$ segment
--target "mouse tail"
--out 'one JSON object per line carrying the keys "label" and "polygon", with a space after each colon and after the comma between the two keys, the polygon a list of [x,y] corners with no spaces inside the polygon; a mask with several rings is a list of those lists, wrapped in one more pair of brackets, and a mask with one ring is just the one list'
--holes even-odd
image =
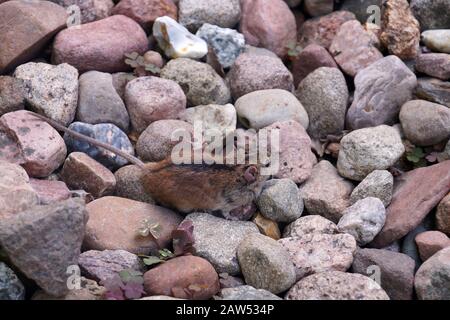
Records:
{"label": "mouse tail", "polygon": [[40,114],[34,113],[30,113],[41,120],[46,122],[57,130],[62,131],[76,139],[82,140],[89,143],[93,145],[107,150],[117,155],[126,159],[131,163],[136,165],[143,169],[145,168],[145,164],[140,160],[138,158],[131,155],[125,152],[106,143],[97,140],[77,132],[70,129],[66,127],[54,120],[48,118]]}

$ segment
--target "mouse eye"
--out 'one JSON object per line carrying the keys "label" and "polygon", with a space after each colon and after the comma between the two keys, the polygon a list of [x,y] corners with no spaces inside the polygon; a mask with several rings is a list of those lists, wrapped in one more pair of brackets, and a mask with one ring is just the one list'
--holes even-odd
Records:
{"label": "mouse eye", "polygon": [[258,170],[256,166],[249,166],[246,170],[244,174],[244,178],[247,182],[248,183],[252,183],[256,181],[257,180],[257,176]]}

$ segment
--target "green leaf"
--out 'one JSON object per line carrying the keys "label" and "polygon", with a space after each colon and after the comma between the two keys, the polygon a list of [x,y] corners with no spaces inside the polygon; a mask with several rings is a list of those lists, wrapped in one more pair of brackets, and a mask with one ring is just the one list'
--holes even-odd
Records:
{"label": "green leaf", "polygon": [[161,263],[162,262],[164,261],[159,258],[154,256],[149,256],[151,257],[145,258],[143,260],[144,264],[148,266],[150,266]]}

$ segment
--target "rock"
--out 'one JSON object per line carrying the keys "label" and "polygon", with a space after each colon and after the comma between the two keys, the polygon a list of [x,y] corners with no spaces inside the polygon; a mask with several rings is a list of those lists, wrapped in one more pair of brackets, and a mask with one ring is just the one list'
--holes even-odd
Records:
{"label": "rock", "polygon": [[66,273],[68,267],[77,263],[84,234],[87,217],[84,203],[80,200],[71,199],[44,206],[37,206],[0,220],[0,242],[3,249],[16,267],[20,269],[28,278],[33,280],[48,293],[57,296],[65,295],[68,291],[67,282],[70,273]]}
{"label": "rock", "polygon": [[15,2],[8,1],[0,5],[0,21],[8,22],[1,25],[0,32],[0,42],[2,46],[0,50],[0,75],[11,71],[17,66],[35,58],[45,47],[49,43],[53,36],[66,26],[67,15],[65,9],[55,4],[48,1],[13,1]]}
{"label": "rock", "polygon": [[60,181],[43,180],[35,179],[30,179],[30,184],[33,189],[36,193],[39,199],[39,203],[44,205],[53,203],[68,199],[71,197],[71,193],[67,186],[64,182]]}
{"label": "rock", "polygon": [[257,213],[252,220],[253,223],[255,223],[261,233],[262,234],[275,240],[279,240],[281,237],[281,233],[278,224],[274,220],[268,219],[261,214]]}
{"label": "rock", "polygon": [[158,295],[154,296],[145,297],[141,298],[136,300],[184,300],[186,299],[182,299],[166,296],[161,295]]}
{"label": "rock", "polygon": [[300,84],[295,94],[306,110],[310,120],[310,124],[308,128],[308,134],[314,139],[325,138],[329,135],[339,135],[344,129],[346,112],[349,96],[347,85],[344,76],[338,68],[321,67],[309,74]]}
{"label": "rock", "polygon": [[25,300],[25,289],[22,283],[13,271],[4,263],[0,261],[0,300]]}
{"label": "rock", "polygon": [[206,260],[202,258],[193,256],[181,256],[172,259],[148,271],[144,275],[144,283],[145,291],[150,295],[161,295],[172,296],[176,298],[199,300],[206,300],[210,298],[220,290],[218,276],[212,265]]}
{"label": "rock", "polygon": [[447,195],[447,196],[443,198],[441,202],[439,203],[436,214],[436,223],[438,230],[442,231],[448,235],[450,235],[450,194]]}
{"label": "rock", "polygon": [[112,11],[112,14],[117,15],[123,15],[128,17],[134,20],[139,23],[144,30],[149,31],[156,19],[163,16],[167,16],[173,19],[177,19],[178,9],[174,1],[170,0],[121,0],[114,8]]}
{"label": "rock", "polygon": [[347,113],[347,126],[353,130],[368,127],[372,127],[383,124],[395,124],[398,114],[402,105],[411,99],[413,91],[417,84],[417,78],[400,59],[393,55],[382,58],[359,72],[355,78],[355,88],[354,100]]}
{"label": "rock", "polygon": [[436,79],[432,78],[418,78],[418,84],[416,88],[414,93],[417,98],[426,100],[449,107],[450,109],[450,83]]}
{"label": "rock", "polygon": [[418,20],[420,24],[422,30],[435,29],[450,29],[450,22],[445,15],[441,13],[450,11],[450,3],[446,0],[411,0],[410,6],[413,13]]}
{"label": "rock", "polygon": [[311,175],[313,166],[317,163],[316,157],[311,150],[311,141],[304,128],[297,121],[289,120],[291,121],[276,122],[270,126],[265,128],[268,132],[272,132],[269,130],[279,130],[279,135],[280,139],[279,148],[276,146],[270,151],[278,154],[280,167],[278,172],[273,176],[278,179],[290,179],[296,183],[299,184],[307,180]]}
{"label": "rock", "polygon": [[189,32],[186,28],[170,17],[164,16],[156,19],[153,25],[153,35],[160,47],[169,58],[186,58],[199,59],[205,56],[208,51],[207,43],[202,39]]}
{"label": "rock", "polygon": [[304,10],[310,15],[314,17],[319,16],[325,15],[330,13],[333,12],[334,2],[333,0],[305,0],[304,3]]}
{"label": "rock", "polygon": [[129,165],[119,169],[115,173],[116,184],[115,193],[116,196],[129,199],[147,203],[154,204],[154,201],[151,197],[145,190],[141,182],[140,183],[143,173],[142,169],[135,165]]}
{"label": "rock", "polygon": [[78,73],[76,69],[67,64],[62,64],[55,66],[43,63],[30,63],[18,66],[14,74],[15,77],[24,81],[28,94],[25,101],[31,106],[32,110],[45,115],[52,119],[62,123],[67,126],[74,120],[78,98]]}
{"label": "rock", "polygon": [[144,54],[148,48],[148,40],[144,31],[136,22],[129,18],[122,15],[115,15],[101,20],[81,25],[76,28],[71,28],[61,31],[56,37],[53,46],[52,61],[57,64],[65,62],[77,68],[80,73],[87,71],[93,70],[110,73],[123,71],[127,71],[131,68],[126,64],[124,55],[134,52],[140,54]]}
{"label": "rock", "polygon": [[275,221],[288,223],[292,222],[300,217],[303,211],[303,201],[299,194],[299,191],[295,183],[289,179],[274,179],[266,182],[263,187],[262,191],[257,200],[257,204],[262,214],[267,218]]}
{"label": "rock", "polygon": [[[430,214],[414,229],[407,234],[402,240],[401,252],[407,255],[412,258],[415,262],[415,271],[419,268],[422,263],[418,249],[415,241],[415,237],[419,234],[431,230],[434,226],[434,221],[432,221]],[[395,241],[394,243],[399,241]]]}
{"label": "rock", "polygon": [[[170,245],[172,240],[171,233],[178,226],[181,221],[181,217],[173,211],[153,205],[123,198],[115,197],[104,197],[91,202],[86,206],[89,213],[89,220],[86,229],[86,233],[84,241],[84,246],[89,250],[125,250],[135,254],[142,254],[146,255],[160,248],[166,248]],[[159,224],[161,236],[156,240],[149,236],[144,238],[138,234],[138,229],[142,227],[144,220]]]}
{"label": "rock", "polygon": [[450,238],[443,233],[439,231],[427,231],[416,235],[415,239],[422,261],[426,261],[437,252],[445,248],[450,246]]}
{"label": "rock", "polygon": [[422,54],[417,57],[415,67],[417,71],[424,73],[432,77],[437,78],[443,80],[450,80],[450,54],[440,53],[429,53],[427,54]]}
{"label": "rock", "polygon": [[304,48],[311,44],[316,44],[328,49],[330,46],[341,25],[346,22],[355,19],[355,15],[353,13],[346,11],[336,11],[324,16],[306,20],[299,29],[298,35],[299,45]]}
{"label": "rock", "polygon": [[113,86],[115,89],[117,93],[124,102],[125,99],[125,91],[126,85],[137,77],[132,74],[133,73],[120,72],[112,74],[112,78]]}
{"label": "rock", "polygon": [[403,237],[420,224],[420,223],[428,214],[444,197],[450,190],[450,161],[446,161],[441,163],[424,168],[415,169],[404,174],[399,177],[394,186],[394,194],[393,199],[390,205],[387,209],[385,226],[372,243],[374,247],[383,247]]}
{"label": "rock", "polygon": [[81,289],[74,289],[70,290],[67,294],[63,296],[57,297],[50,295],[43,290],[39,290],[35,292],[31,298],[31,300],[103,300],[103,296],[106,292],[106,288],[98,285],[95,281],[91,280],[81,277],[80,282]]}
{"label": "rock", "polygon": [[209,261],[214,267],[218,273],[227,273],[231,275],[239,274],[240,269],[237,258],[237,249],[241,241],[250,233],[259,233],[258,228],[252,222],[238,221],[232,221],[219,218],[207,213],[193,213],[186,216],[185,220],[193,221],[194,229],[194,243],[195,255],[199,256]]}
{"label": "rock", "polygon": [[283,238],[296,237],[300,237],[307,234],[329,234],[331,235],[339,233],[337,226],[332,222],[318,215],[309,215],[298,219],[287,226],[284,230],[283,234]]}
{"label": "rock", "polygon": [[352,272],[361,274],[370,277],[378,277],[379,284],[386,292],[392,300],[413,300],[415,263],[413,259],[404,254],[380,249],[360,249],[355,252],[352,268]]}
{"label": "rock", "polygon": [[[110,16],[112,10],[114,6],[114,2],[111,0],[51,0],[51,2],[54,2],[64,7],[69,15],[68,23],[68,27],[78,25],[78,22],[82,24],[91,22],[103,19]],[[80,14],[79,21],[77,20],[79,16],[73,16],[78,13],[78,9]],[[75,6],[79,8],[73,7]]]}
{"label": "rock", "polygon": [[422,33],[421,36],[423,43],[430,49],[439,52],[446,53],[450,53],[450,30],[427,30]]}
{"label": "rock", "polygon": [[384,125],[379,126],[355,130],[342,138],[341,142],[341,146],[338,159],[337,166],[340,175],[347,178],[358,181],[362,181],[365,177],[375,170],[384,170],[390,168],[398,161],[405,151],[399,132],[392,127]]}
{"label": "rock", "polygon": [[256,233],[247,235],[241,242],[237,250],[238,261],[247,284],[259,289],[264,289],[276,294],[280,293],[288,289],[295,283],[296,277],[294,265],[291,261],[288,252],[276,241],[268,237]]}
{"label": "rock", "polygon": [[356,240],[361,247],[372,241],[381,230],[385,223],[386,215],[385,207],[380,199],[371,197],[368,197],[358,201],[343,212],[343,215],[337,226],[341,232],[351,234]]}
{"label": "rock", "polygon": [[415,287],[417,295],[420,300],[450,300],[450,248],[447,248],[440,251],[434,255],[423,264],[416,273],[415,282]]}
{"label": "rock", "polygon": [[273,52],[267,49],[259,47],[255,47],[247,44],[245,47],[244,53],[251,55],[262,56],[268,56],[274,58],[278,58],[278,56]]}
{"label": "rock", "polygon": [[132,127],[138,133],[142,132],[154,121],[165,119],[175,119],[180,116],[186,107],[186,98],[181,87],[175,81],[154,77],[140,77],[129,82],[126,87],[125,92],[125,100],[128,111],[130,115]]}
{"label": "rock", "polygon": [[242,34],[233,29],[223,28],[206,23],[197,31],[196,36],[204,40],[214,50],[219,62],[223,68],[227,68],[231,67],[236,59],[245,49],[245,38]]}
{"label": "rock", "polygon": [[106,250],[102,251],[90,250],[84,252],[79,256],[78,263],[83,274],[90,279],[97,281],[104,281],[114,276],[118,273],[126,269],[129,269],[142,272],[145,270],[143,263],[138,256],[129,252],[122,250]]}
{"label": "rock", "polygon": [[237,116],[235,107],[231,104],[221,105],[210,104],[208,105],[193,107],[186,109],[184,113],[180,118],[185,121],[194,126],[196,122],[197,123],[201,124],[203,131],[212,130],[218,130],[224,134],[236,130],[237,122]]}
{"label": "rock", "polygon": [[257,55],[249,53],[243,53],[237,58],[228,75],[228,77],[232,95],[235,100],[245,95],[254,91],[270,89],[283,89],[291,92],[293,89],[293,79],[292,75],[280,59],[265,55]]}
{"label": "rock", "polygon": [[286,294],[285,300],[390,300],[385,291],[371,278],[358,274],[354,274],[337,271],[330,271],[311,275],[296,283]]}
{"label": "rock", "polygon": [[239,286],[232,288],[225,288],[220,291],[220,300],[233,300],[237,301],[246,300],[282,300],[282,299],[270,292],[266,290],[262,289],[255,289],[254,287],[247,285]]}
{"label": "rock", "polygon": [[191,31],[194,32],[198,30],[203,24],[207,23],[221,27],[232,28],[239,22],[241,14],[241,8],[239,0],[179,0],[179,22]]}
{"label": "rock", "polygon": [[230,91],[224,80],[217,74],[211,66],[205,63],[195,61],[190,59],[183,58],[179,58],[170,61],[162,70],[160,76],[166,79],[172,80],[179,84],[186,96],[190,106],[206,105],[211,104],[217,104],[222,105],[227,104],[230,100]]}
{"label": "rock", "polygon": [[72,152],[67,158],[60,174],[65,183],[72,189],[77,190],[81,189],[91,194],[96,198],[98,198],[113,194],[116,184],[116,179],[112,172],[102,165],[84,153],[80,152]]}
{"label": "rock", "polygon": [[252,92],[240,97],[235,103],[236,109],[240,122],[246,127],[256,129],[260,129],[270,125],[278,121],[283,121],[294,120],[301,124],[307,130],[309,123],[309,117],[303,106],[292,93],[285,90],[277,89],[269,89],[267,90],[261,90]]}
{"label": "rock", "polygon": [[25,98],[27,94],[25,84],[23,80],[12,77],[6,76],[0,76],[0,116],[7,113],[24,109]]}
{"label": "rock", "polygon": [[382,5],[382,0],[346,0],[342,3],[341,10],[349,11],[355,14],[356,18],[362,23],[366,22],[374,15],[374,10],[369,10],[369,6],[376,6],[381,9]]}
{"label": "rock", "polygon": [[240,32],[244,34],[247,43],[253,46],[266,48],[275,53],[282,58],[287,57],[288,47],[291,44],[295,44],[296,40],[296,34],[297,30],[295,17],[285,2],[280,0],[267,1],[263,0],[241,0],[242,10],[242,15],[239,28]]}
{"label": "rock", "polygon": [[[112,124],[99,124],[93,125],[80,122],[74,122],[68,127],[70,129],[99,141],[103,142],[130,154],[130,155],[134,155],[134,149],[127,135],[116,126]],[[71,152],[83,152],[102,164],[110,170],[114,170],[127,164],[129,161],[104,149],[97,147],[85,142],[78,140],[67,134],[64,134],[64,140],[70,153]]]}
{"label": "rock", "polygon": [[294,78],[294,84],[297,89],[298,86],[304,78],[317,69],[321,67],[338,68],[338,67],[332,56],[330,54],[325,48],[319,45],[314,44],[310,44],[300,52],[297,56],[293,58],[292,66],[291,70]]}
{"label": "rock", "polygon": [[429,146],[447,141],[450,137],[450,108],[437,104],[422,100],[412,100],[403,105],[400,114],[400,121],[406,138],[414,144],[420,146]]}
{"label": "rock", "polygon": [[414,59],[419,52],[420,32],[420,27],[418,22],[412,13],[407,0],[388,0],[384,5],[381,21],[382,21],[382,32],[380,38],[383,44],[391,54],[395,55],[403,60]]}
{"label": "rock", "polygon": [[311,176],[304,184],[300,186],[300,194],[303,199],[306,210],[309,214],[322,216],[336,223],[339,221],[342,216],[343,212],[350,204],[350,195],[354,187],[352,183],[346,180],[339,175],[335,167],[329,162],[325,160],[322,160],[314,167]]}
{"label": "rock", "polygon": [[29,175],[33,177],[47,177],[63,163],[67,152],[66,147],[63,140],[55,129],[45,122],[38,119],[29,112],[24,110],[17,111],[8,113],[0,117],[0,140],[2,140],[2,144],[0,148],[0,159],[15,163],[22,165]]}
{"label": "rock", "polygon": [[79,97],[77,113],[77,121],[93,124],[106,123],[110,123],[114,124],[124,131],[128,132],[130,119],[124,103],[116,91],[113,85],[113,80],[111,74],[94,71],[90,71],[81,75],[79,79]]}
{"label": "rock", "polygon": [[345,271],[350,268],[353,260],[353,255],[357,247],[355,239],[351,235],[345,234],[337,234],[333,235],[327,234],[312,233],[310,234],[305,234],[299,237],[291,237],[278,240],[288,252],[294,264],[296,271],[297,280],[305,277],[311,274],[332,271]]}
{"label": "rock", "polygon": [[389,171],[385,170],[375,170],[364,178],[353,191],[350,197],[350,203],[353,204],[362,199],[369,197],[374,197],[380,199],[385,207],[389,205],[392,199],[393,191],[394,179],[392,175]]}

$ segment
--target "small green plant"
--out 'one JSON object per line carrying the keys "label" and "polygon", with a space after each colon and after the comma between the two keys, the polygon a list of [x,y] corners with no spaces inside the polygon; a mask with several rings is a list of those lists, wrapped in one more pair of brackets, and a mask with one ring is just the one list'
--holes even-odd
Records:
{"label": "small green plant", "polygon": [[425,160],[426,155],[421,147],[414,147],[414,148],[406,153],[406,159],[416,165],[424,164],[424,162],[426,166],[426,158]]}
{"label": "small green plant", "polygon": [[288,53],[287,53],[290,58],[295,58],[300,54],[303,49],[298,43],[294,42],[290,42],[286,47],[288,48]]}
{"label": "small green plant", "polygon": [[146,73],[150,73],[150,75],[155,75],[160,73],[161,69],[157,66],[151,63],[146,62],[144,57],[140,55],[136,52],[131,52],[133,53],[125,54],[125,63],[130,66],[134,69],[134,73],[138,76],[143,76],[148,74]]}
{"label": "small green plant", "polygon": [[143,258],[143,263],[148,266],[153,266],[164,262],[176,256],[169,250],[167,249],[163,249],[158,251],[158,256],[152,256],[140,255],[141,258]]}

